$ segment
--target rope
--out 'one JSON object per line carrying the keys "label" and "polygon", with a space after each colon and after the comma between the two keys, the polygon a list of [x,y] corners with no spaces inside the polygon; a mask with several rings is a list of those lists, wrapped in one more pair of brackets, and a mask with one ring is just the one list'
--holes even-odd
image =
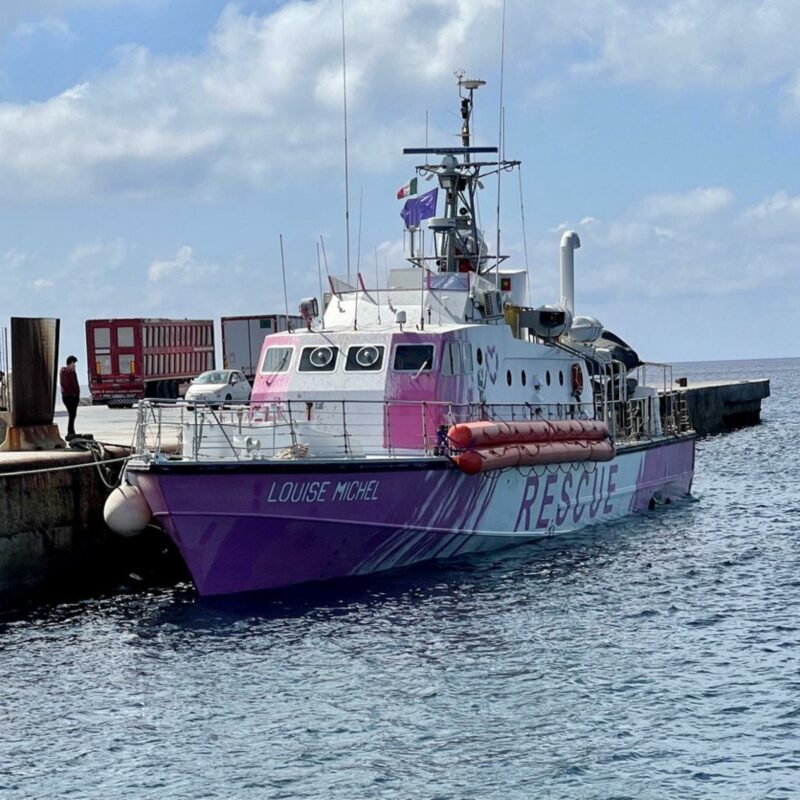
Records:
{"label": "rope", "polygon": [[[87,451],[91,453],[101,481],[107,489],[113,490],[120,484],[122,476],[122,470],[119,471],[116,477],[113,476],[113,470],[108,467],[112,460],[106,458],[106,446],[116,446],[91,439],[79,439],[71,440],[71,445],[74,449]],[[128,460],[130,456],[124,459]]]}
{"label": "rope", "polygon": [[[93,460],[89,462],[29,470],[22,470],[11,472],[4,472],[0,471],[0,478],[25,476],[57,472],[90,467],[99,467],[94,451],[88,450],[94,456]],[[116,463],[125,462],[134,457],[131,455],[122,457],[103,460],[102,465],[104,466]],[[109,485],[101,473],[101,478],[107,487],[113,489],[116,485]]]}

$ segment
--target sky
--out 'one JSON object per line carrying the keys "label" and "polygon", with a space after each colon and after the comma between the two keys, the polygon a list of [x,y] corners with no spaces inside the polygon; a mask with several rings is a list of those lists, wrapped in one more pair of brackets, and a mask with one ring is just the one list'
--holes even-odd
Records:
{"label": "sky", "polygon": [[[414,161],[400,152],[406,146],[455,143],[459,125],[455,70],[488,82],[476,93],[475,138],[478,144],[497,143],[500,114],[501,43],[506,156],[522,160],[521,182],[513,175],[501,184],[501,244],[510,268],[529,269],[532,305],[558,301],[559,241],[564,230],[576,229],[583,245],[576,253],[576,313],[595,316],[653,362],[798,356],[795,317],[800,309],[800,50],[800,2],[786,0],[507,0],[502,40],[503,0],[345,0],[348,102],[351,268],[363,272],[367,285],[385,284],[385,268],[403,266],[403,231],[396,191],[412,177]],[[12,316],[56,316],[62,319],[61,358],[72,352],[85,364],[84,321],[89,318],[152,316],[203,318],[284,311],[279,235],[284,239],[290,314],[301,297],[319,295],[316,244],[323,235],[331,274],[346,273],[341,27],[341,0],[2,0],[0,10],[0,327]],[[481,223],[490,242],[495,242],[496,184],[483,191]]]}

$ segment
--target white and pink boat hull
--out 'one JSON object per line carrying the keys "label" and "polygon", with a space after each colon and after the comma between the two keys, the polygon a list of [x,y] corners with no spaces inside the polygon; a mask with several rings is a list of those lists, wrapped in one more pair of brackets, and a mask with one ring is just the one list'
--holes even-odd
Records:
{"label": "white and pink boat hull", "polygon": [[446,458],[392,459],[230,463],[162,462],[131,470],[155,517],[175,541],[202,596],[279,588],[305,582],[372,573],[434,559],[492,550],[546,536],[568,533],[645,510],[653,503],[681,498],[690,492],[694,462],[694,439],[687,436],[620,448],[613,460],[602,463],[574,463],[506,469],[466,476]]}

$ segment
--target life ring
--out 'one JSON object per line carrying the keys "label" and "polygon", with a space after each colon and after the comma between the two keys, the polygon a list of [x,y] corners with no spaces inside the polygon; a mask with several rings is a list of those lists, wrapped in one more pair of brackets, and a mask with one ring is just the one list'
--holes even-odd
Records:
{"label": "life ring", "polygon": [[584,382],[582,369],[580,364],[576,362],[571,365],[571,374],[572,394],[576,399],[580,399],[583,389]]}

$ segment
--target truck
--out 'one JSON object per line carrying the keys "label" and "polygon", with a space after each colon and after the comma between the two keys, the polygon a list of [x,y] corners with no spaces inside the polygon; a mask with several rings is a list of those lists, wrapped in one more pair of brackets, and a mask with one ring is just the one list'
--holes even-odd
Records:
{"label": "truck", "polygon": [[142,398],[177,399],[191,380],[201,373],[215,368],[214,320],[163,319],[159,318],[122,318],[86,320],[87,355],[89,386],[93,404],[129,407]]}
{"label": "truck", "polygon": [[258,362],[265,336],[277,332],[290,329],[297,330],[306,326],[303,318],[299,316],[275,314],[254,316],[221,317],[223,369],[240,369],[252,385],[258,369]]}

